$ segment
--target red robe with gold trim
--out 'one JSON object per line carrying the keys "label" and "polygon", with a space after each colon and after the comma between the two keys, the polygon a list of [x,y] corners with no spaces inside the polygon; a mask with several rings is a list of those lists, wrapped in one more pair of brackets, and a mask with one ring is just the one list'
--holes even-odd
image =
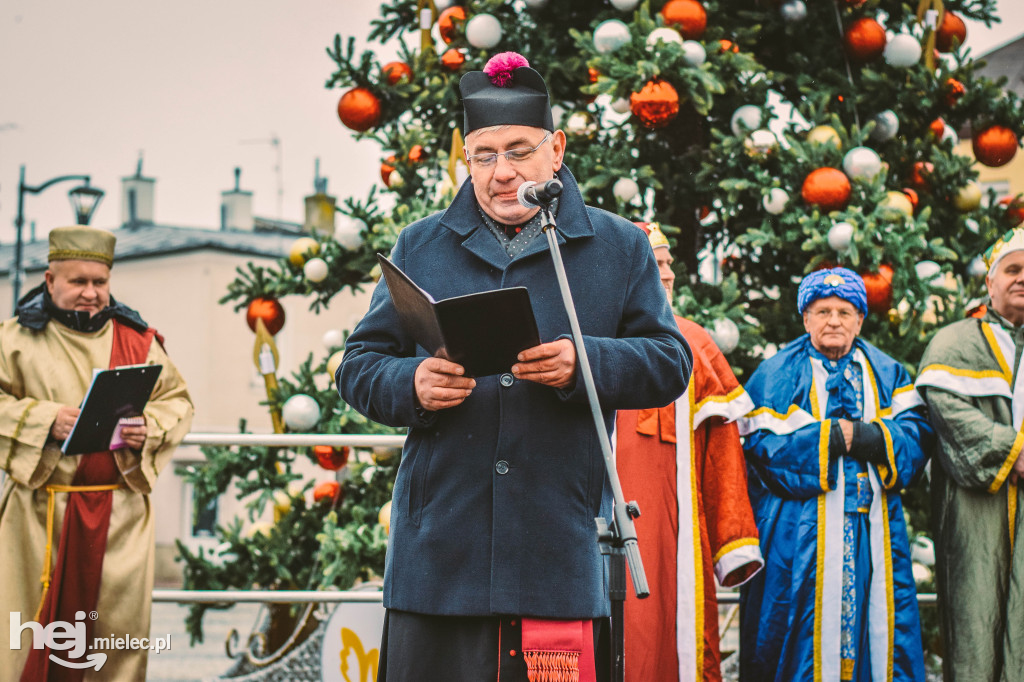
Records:
{"label": "red robe with gold trim", "polygon": [[755,522],[747,494],[746,466],[735,420],[754,407],[718,348],[703,327],[677,316],[676,321],[693,351],[694,367],[689,389],[672,404],[659,409],[619,411],[616,421],[616,461],[625,499],[638,501],[642,516],[635,521],[640,550],[652,596],[640,601],[628,590],[625,612],[625,678],[628,682],[721,681],[716,583],[731,587],[745,582],[763,566]]}

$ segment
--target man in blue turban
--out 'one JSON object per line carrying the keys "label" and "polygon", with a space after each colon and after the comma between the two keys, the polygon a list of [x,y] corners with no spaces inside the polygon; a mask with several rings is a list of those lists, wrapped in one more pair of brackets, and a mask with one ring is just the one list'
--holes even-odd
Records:
{"label": "man in blue turban", "polygon": [[900,493],[923,469],[934,436],[922,402],[903,366],[858,336],[867,311],[866,286],[857,274],[843,267],[809,273],[798,289],[798,306],[807,332],[760,365],[745,386],[756,407],[740,423],[748,465],[748,484],[766,566],[743,590],[741,613],[741,677],[746,680],[922,680],[924,671],[916,593]]}

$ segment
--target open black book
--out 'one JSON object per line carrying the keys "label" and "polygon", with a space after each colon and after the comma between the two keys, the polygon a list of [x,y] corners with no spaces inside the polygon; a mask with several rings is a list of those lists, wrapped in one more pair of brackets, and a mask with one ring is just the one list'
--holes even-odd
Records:
{"label": "open black book", "polygon": [[540,338],[526,287],[513,287],[480,292],[436,301],[387,258],[377,254],[387,286],[403,326],[419,345],[435,356],[444,358],[463,366],[467,375],[477,377],[506,372],[516,363],[518,353],[539,344]]}
{"label": "open black book", "polygon": [[83,401],[80,414],[62,448],[63,455],[74,455],[101,452],[123,446],[119,441],[119,423],[121,419],[141,416],[162,369],[162,365],[132,365],[105,370],[96,370],[91,384]]}

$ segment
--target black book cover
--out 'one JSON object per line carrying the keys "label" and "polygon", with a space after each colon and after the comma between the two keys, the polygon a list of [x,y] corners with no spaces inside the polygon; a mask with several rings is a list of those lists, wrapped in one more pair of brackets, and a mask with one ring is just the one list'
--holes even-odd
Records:
{"label": "black book cover", "polygon": [[387,258],[377,253],[385,280],[403,326],[419,345],[435,356],[444,358],[463,366],[467,375],[477,377],[506,372],[515,364],[518,353],[539,344],[540,338],[526,287],[514,287],[475,293],[436,301]]}
{"label": "black book cover", "polygon": [[109,447],[120,419],[142,415],[163,365],[133,365],[97,371],[82,404],[79,416],[71,432],[61,448],[64,455],[74,455],[106,451]]}

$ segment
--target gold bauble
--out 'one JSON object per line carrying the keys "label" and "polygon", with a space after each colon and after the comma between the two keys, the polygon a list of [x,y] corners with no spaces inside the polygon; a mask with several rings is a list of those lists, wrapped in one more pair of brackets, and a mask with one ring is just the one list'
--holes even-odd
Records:
{"label": "gold bauble", "polygon": [[300,237],[294,241],[289,251],[289,260],[291,264],[297,267],[302,267],[308,258],[319,253],[320,247],[319,242],[313,238],[307,237]]}
{"label": "gold bauble", "polygon": [[894,190],[887,192],[886,196],[879,205],[883,212],[884,217],[889,220],[896,220],[904,216],[908,218],[913,218],[913,205],[911,201],[904,192]]}
{"label": "gold bauble", "polygon": [[820,125],[811,129],[807,134],[807,141],[811,143],[820,144],[830,144],[834,146],[838,149],[842,149],[842,144],[841,139],[837,131],[832,126],[824,125]]}
{"label": "gold bauble", "polygon": [[326,365],[327,371],[333,382],[337,369],[340,365],[344,354],[344,350],[339,350],[332,354],[328,359]]}
{"label": "gold bauble", "polygon": [[392,501],[389,501],[381,507],[378,516],[378,523],[385,528],[385,532],[389,534],[391,518]]}
{"label": "gold bauble", "polygon": [[953,199],[953,203],[957,210],[964,213],[972,211],[978,208],[981,204],[983,193],[980,185],[975,181],[971,180],[959,190]]}

